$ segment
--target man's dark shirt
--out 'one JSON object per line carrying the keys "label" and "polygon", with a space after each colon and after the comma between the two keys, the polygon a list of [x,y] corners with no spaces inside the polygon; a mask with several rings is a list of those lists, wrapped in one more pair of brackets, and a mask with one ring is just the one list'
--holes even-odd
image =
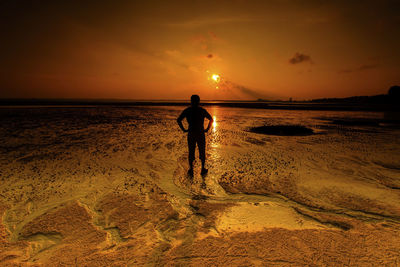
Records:
{"label": "man's dark shirt", "polygon": [[194,133],[204,133],[204,118],[209,118],[207,119],[212,120],[211,116],[204,108],[200,107],[187,107],[181,114],[177,120],[181,120],[186,117],[189,127],[188,131]]}

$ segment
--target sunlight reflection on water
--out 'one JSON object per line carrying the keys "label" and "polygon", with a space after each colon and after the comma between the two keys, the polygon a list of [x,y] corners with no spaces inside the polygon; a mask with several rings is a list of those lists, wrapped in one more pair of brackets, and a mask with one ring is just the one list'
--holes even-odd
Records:
{"label": "sunlight reflection on water", "polygon": [[213,117],[212,130],[210,138],[211,158],[216,159],[217,159],[220,157],[218,148],[219,149],[220,148],[219,139],[219,135],[217,117],[218,109],[214,107],[211,111],[212,117]]}
{"label": "sunlight reflection on water", "polygon": [[216,130],[217,125],[216,116],[213,116],[213,122],[212,124],[213,130],[214,133]]}

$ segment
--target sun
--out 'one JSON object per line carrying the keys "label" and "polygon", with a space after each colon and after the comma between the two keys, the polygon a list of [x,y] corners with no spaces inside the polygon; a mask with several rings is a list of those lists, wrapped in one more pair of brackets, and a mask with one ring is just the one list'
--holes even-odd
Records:
{"label": "sun", "polygon": [[212,74],[211,79],[215,81],[217,83],[219,83],[221,78],[220,79],[220,75],[216,74]]}
{"label": "sun", "polygon": [[208,70],[206,70],[207,75],[207,79],[212,82],[213,86],[215,86],[215,89],[219,89],[219,85],[223,85],[224,82],[221,76],[218,74],[211,72]]}

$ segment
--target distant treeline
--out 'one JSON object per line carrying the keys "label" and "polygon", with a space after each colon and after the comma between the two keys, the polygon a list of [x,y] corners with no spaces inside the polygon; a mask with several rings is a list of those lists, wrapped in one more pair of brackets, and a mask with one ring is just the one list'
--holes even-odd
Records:
{"label": "distant treeline", "polygon": [[363,104],[361,103],[372,104],[383,104],[388,103],[390,99],[388,95],[382,94],[381,95],[367,96],[356,96],[344,98],[326,98],[316,99],[310,100],[310,102],[319,103],[358,103]]}
{"label": "distant treeline", "polygon": [[400,86],[393,86],[391,87],[390,87],[387,94],[383,94],[371,96],[356,96],[344,98],[330,98],[314,99],[309,102],[318,103],[347,103],[370,104],[393,104],[397,105],[400,104]]}

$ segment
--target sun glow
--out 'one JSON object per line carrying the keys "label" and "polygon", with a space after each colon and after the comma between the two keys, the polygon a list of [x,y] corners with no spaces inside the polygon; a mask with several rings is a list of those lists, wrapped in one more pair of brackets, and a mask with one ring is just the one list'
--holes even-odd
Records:
{"label": "sun glow", "polygon": [[208,70],[206,72],[208,77],[206,78],[211,82],[210,85],[215,86],[215,89],[219,89],[221,87],[219,86],[223,84],[223,82],[222,78],[219,74],[213,73]]}
{"label": "sun glow", "polygon": [[216,74],[213,74],[211,77],[211,79],[215,81],[217,84],[220,80],[220,75]]}

